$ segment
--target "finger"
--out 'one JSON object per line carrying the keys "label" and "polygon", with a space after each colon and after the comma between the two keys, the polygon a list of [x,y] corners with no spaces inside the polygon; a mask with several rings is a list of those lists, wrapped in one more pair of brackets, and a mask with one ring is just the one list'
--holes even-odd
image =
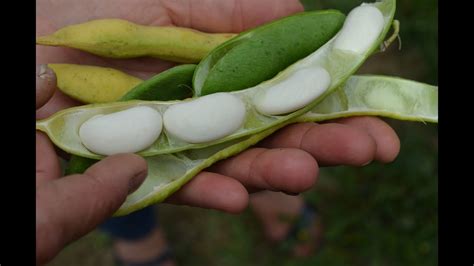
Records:
{"label": "finger", "polygon": [[193,28],[208,32],[239,32],[294,13],[301,12],[305,9],[298,0],[262,0],[258,1],[250,0],[232,0],[228,1],[214,0],[188,1],[163,0],[162,3],[167,10],[173,24],[177,26]]}
{"label": "finger", "polygon": [[312,156],[303,150],[289,148],[279,149],[252,148],[230,158],[213,165],[209,170],[223,175],[235,178],[251,191],[260,190],[265,190],[280,191],[291,194],[297,194],[309,189],[314,185],[319,172],[318,165]]}
{"label": "finger", "polygon": [[119,59],[105,58],[82,51],[58,47],[40,46],[37,49],[37,61],[41,62],[56,63],[64,63],[104,67],[116,69],[128,74],[144,80],[149,78],[178,64],[175,63],[154,58],[145,57],[141,58]]}
{"label": "finger", "polygon": [[333,122],[335,122],[347,125],[367,131],[370,136],[375,140],[376,145],[375,160],[385,163],[392,162],[396,158],[399,153],[400,149],[400,141],[395,131],[386,123],[382,120],[378,118],[374,117],[352,117],[350,118],[337,119]]}
{"label": "finger", "polygon": [[53,95],[55,90],[56,84],[56,77],[53,71],[45,65],[37,65],[36,68],[36,109],[38,109],[44,105]]}
{"label": "finger", "polygon": [[61,177],[61,170],[60,165],[53,146],[51,142],[47,136],[44,133],[36,131],[36,187],[40,186],[44,184],[48,181]]}
{"label": "finger", "polygon": [[335,123],[318,124],[314,123],[300,123],[285,127],[266,139],[259,144],[263,147],[272,148],[297,148],[306,151],[312,155],[321,166],[345,165],[358,166],[362,166],[371,162],[375,157],[377,146],[375,140],[369,135],[367,131],[353,126]]}
{"label": "finger", "polygon": [[246,209],[249,200],[247,191],[243,185],[235,179],[215,173],[207,172],[203,171],[196,176],[188,183],[166,200],[166,202],[175,204],[186,205],[210,209],[214,209],[230,213],[239,213]]}
{"label": "finger", "polygon": [[41,261],[48,261],[66,244],[89,232],[114,213],[124,201],[127,195],[139,187],[146,176],[147,171],[145,160],[137,155],[129,154],[122,154],[105,158],[91,167],[82,175],[72,175],[48,183],[38,189],[36,195],[36,216],[37,258]]}
{"label": "finger", "polygon": [[48,102],[39,109],[36,112],[36,119],[42,119],[46,118],[59,111],[70,107],[82,105],[80,102],[75,100],[64,94],[59,90],[55,90],[54,94],[53,95]]}

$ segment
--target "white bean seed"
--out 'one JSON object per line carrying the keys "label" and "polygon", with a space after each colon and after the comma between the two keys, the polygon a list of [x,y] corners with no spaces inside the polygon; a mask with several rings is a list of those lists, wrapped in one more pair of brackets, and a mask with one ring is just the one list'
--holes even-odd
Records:
{"label": "white bean seed", "polygon": [[216,140],[232,133],[241,127],[245,119],[246,111],[245,105],[240,98],[228,93],[215,93],[195,99],[191,101],[177,104],[171,106],[164,112],[164,125],[166,130],[170,135],[187,142],[192,143],[199,143]]}
{"label": "white bean seed", "polygon": [[363,4],[362,5],[353,9],[348,15],[341,30],[336,38],[333,48],[347,51],[351,51],[357,54],[361,54],[365,53],[379,36],[383,29],[384,25],[384,20],[383,15],[379,9],[371,5]]}
{"label": "white bean seed", "polygon": [[259,94],[254,100],[254,104],[259,112],[266,115],[279,115],[289,113],[297,110],[305,106],[313,101],[327,90],[331,82],[331,78],[328,72],[324,68],[318,67],[310,67],[299,70],[283,81],[278,84],[271,87]]}
{"label": "white bean seed", "polygon": [[84,146],[92,152],[103,155],[111,155],[121,153],[134,153],[145,149],[155,142],[162,130],[162,118],[160,113],[151,107],[144,106],[140,106],[114,113],[95,116],[83,123],[79,130],[79,136]]}

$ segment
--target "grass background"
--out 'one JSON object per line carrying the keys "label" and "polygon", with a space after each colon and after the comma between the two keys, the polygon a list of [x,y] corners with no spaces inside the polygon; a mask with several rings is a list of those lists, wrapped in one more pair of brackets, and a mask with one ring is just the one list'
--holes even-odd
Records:
{"label": "grass background", "polygon": [[[401,140],[401,152],[396,161],[387,165],[375,163],[363,168],[337,167],[322,169],[318,185],[312,190],[304,193],[305,198],[319,206],[325,225],[325,244],[318,254],[306,259],[295,259],[279,252],[265,240],[260,225],[250,210],[240,215],[229,215],[210,210],[164,205],[158,206],[162,223],[180,265],[354,265],[385,266],[396,265],[437,265],[438,243],[437,229],[438,225],[437,171],[438,137],[436,125],[384,119],[395,128]],[[366,73],[392,75],[437,85],[438,13],[437,0],[398,0],[396,17],[401,23],[402,50],[398,50],[397,43],[393,44],[387,52],[374,55],[358,72]],[[82,239],[65,248],[49,265],[105,265],[113,265],[109,238],[99,232],[93,232]],[[330,0],[304,1],[306,9],[317,9],[336,8],[346,13],[361,2],[352,0]]]}

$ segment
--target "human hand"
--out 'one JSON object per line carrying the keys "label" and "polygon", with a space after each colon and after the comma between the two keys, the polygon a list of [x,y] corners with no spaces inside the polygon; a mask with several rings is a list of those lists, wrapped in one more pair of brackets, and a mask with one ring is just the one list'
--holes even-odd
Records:
{"label": "human hand", "polygon": [[[321,165],[363,165],[373,160],[388,162],[395,158],[399,150],[399,141],[394,131],[384,121],[371,117],[361,117],[336,120],[325,124],[306,123],[291,125],[280,130],[254,148],[249,149],[236,156],[220,162],[199,174],[166,202],[216,209],[233,213],[243,211],[248,205],[248,193],[265,189],[295,194],[305,191],[314,186]],[[121,204],[129,191],[130,183],[139,184],[146,167],[142,159],[134,155],[122,155],[112,156],[91,167],[84,175],[75,175],[60,179],[59,163],[52,144],[43,133],[37,133],[37,150],[41,151],[37,156],[37,230],[37,257],[41,263],[51,259],[65,243],[75,240],[92,229],[113,213]],[[70,24],[83,22],[92,19],[115,17],[146,25],[176,25],[211,32],[237,32],[304,10],[298,1],[243,1],[161,1],[143,0],[130,2],[124,0],[78,1],[62,1],[52,6],[50,1],[37,0],[37,35],[44,35]],[[37,46],[37,63],[70,63],[113,67],[142,78],[148,77],[172,66],[172,63],[150,58],[121,60],[105,59],[79,51],[65,48]],[[45,118],[61,109],[80,104],[54,89],[55,82],[44,82],[37,87],[37,107],[42,106],[37,112],[37,118]]]}
{"label": "human hand", "polygon": [[[55,256],[66,244],[93,230],[99,224],[112,215],[124,201],[128,194],[137,189],[147,175],[146,161],[138,155],[130,154],[122,154],[108,157],[92,166],[83,174],[72,175],[61,178],[61,172],[60,163],[52,143],[44,133],[37,131],[36,136],[36,254],[37,264],[45,263]],[[44,105],[53,94],[55,82],[54,75],[42,72],[41,79],[37,77],[36,88],[37,86],[36,105],[37,109]]]}

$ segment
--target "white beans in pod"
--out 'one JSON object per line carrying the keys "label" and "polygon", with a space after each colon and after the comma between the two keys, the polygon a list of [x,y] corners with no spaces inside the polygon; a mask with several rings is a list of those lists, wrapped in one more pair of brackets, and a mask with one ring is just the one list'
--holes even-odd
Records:
{"label": "white beans in pod", "polygon": [[267,115],[279,115],[289,113],[297,110],[309,104],[326,91],[331,83],[331,78],[328,72],[323,67],[310,67],[308,68],[300,69],[285,80],[267,89],[259,94],[254,100],[254,104],[258,112]]}
{"label": "white beans in pod", "polygon": [[191,143],[199,143],[216,140],[232,133],[239,129],[245,120],[246,110],[245,105],[240,98],[228,93],[215,93],[195,99],[191,101],[177,104],[170,106],[165,112],[163,117],[164,121],[164,127],[169,134],[181,140]]}
{"label": "white beans in pod", "polygon": [[159,136],[162,130],[162,118],[160,113],[151,107],[144,106],[140,106],[114,113],[95,116],[83,123],[79,130],[79,135],[82,142],[90,151],[103,155],[111,155],[121,153],[131,153],[138,152],[145,149],[154,143]]}
{"label": "white beans in pod", "polygon": [[366,52],[369,47],[373,45],[374,41],[378,38],[384,27],[384,18],[382,12],[377,8],[372,5],[362,4],[362,5],[352,10],[348,15],[341,30],[335,40],[334,47],[336,49],[351,51],[357,54],[362,54]]}

